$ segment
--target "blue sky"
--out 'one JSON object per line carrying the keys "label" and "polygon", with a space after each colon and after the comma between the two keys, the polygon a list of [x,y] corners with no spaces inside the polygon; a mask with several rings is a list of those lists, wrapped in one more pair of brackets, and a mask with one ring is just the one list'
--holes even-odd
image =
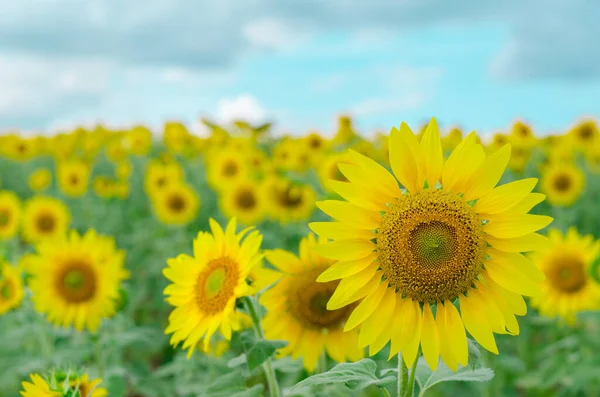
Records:
{"label": "blue sky", "polygon": [[456,125],[486,133],[507,128],[517,118],[530,122],[541,134],[564,129],[583,116],[600,117],[600,47],[596,44],[600,30],[592,15],[600,15],[600,2],[593,0],[540,0],[495,2],[484,0],[457,0],[453,2],[438,0],[405,1],[311,0],[301,1],[250,0],[244,3],[231,0],[156,0],[121,2],[117,0],[58,1],[28,0],[1,4],[0,47],[0,130],[56,131],[81,123],[88,125],[98,121],[117,126],[144,123],[157,129],[164,120],[178,119],[195,128],[201,115],[223,122],[242,116],[254,121],[275,120],[278,131],[298,134],[314,129],[331,134],[337,113],[352,114],[359,129],[366,134],[405,122],[417,126],[434,115],[446,127]]}

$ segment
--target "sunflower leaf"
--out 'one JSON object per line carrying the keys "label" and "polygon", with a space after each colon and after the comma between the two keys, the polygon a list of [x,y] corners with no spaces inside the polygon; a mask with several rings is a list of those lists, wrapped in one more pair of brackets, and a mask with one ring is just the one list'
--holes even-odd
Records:
{"label": "sunflower leaf", "polygon": [[363,359],[354,363],[342,363],[338,364],[328,371],[324,373],[313,375],[303,380],[291,388],[288,393],[288,396],[299,389],[312,386],[334,384],[343,384],[350,389],[355,390],[363,389],[371,385],[381,387],[396,382],[396,376],[391,375],[383,378],[378,378],[376,374],[377,366],[373,360],[367,359]]}
{"label": "sunflower leaf", "polygon": [[[254,370],[274,354],[277,349],[287,346],[287,342],[285,341],[258,340],[245,354],[246,362],[250,371]],[[238,356],[234,360],[240,361],[243,359]]]}

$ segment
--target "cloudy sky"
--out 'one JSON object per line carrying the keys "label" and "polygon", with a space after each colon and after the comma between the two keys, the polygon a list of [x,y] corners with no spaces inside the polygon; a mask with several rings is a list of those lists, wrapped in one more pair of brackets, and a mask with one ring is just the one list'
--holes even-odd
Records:
{"label": "cloudy sky", "polygon": [[600,23],[600,1],[596,0],[248,0],[26,0],[0,2],[0,130],[53,131],[80,123],[89,124],[100,120],[110,125],[144,123],[157,128],[164,120],[177,119],[192,125],[201,115],[224,122],[240,116],[251,121],[276,120],[279,131],[300,133],[313,128],[330,133],[337,113],[352,114],[360,130],[388,129],[402,121],[417,125],[434,115],[444,126],[457,125],[484,133],[505,128],[518,117],[532,123],[541,133],[564,129],[583,116],[600,117]]}

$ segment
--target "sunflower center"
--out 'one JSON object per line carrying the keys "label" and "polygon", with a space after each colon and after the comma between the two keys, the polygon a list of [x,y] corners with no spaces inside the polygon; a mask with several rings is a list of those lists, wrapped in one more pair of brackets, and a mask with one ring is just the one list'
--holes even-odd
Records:
{"label": "sunflower center", "polygon": [[198,277],[196,290],[197,303],[199,307],[204,313],[211,314],[221,313],[231,298],[235,296],[234,291],[239,278],[239,273],[238,264],[230,258],[226,257],[221,257],[210,261]]}
{"label": "sunflower center", "polygon": [[593,135],[593,129],[588,125],[584,125],[579,128],[579,137],[584,140],[590,139]]}
{"label": "sunflower center", "polygon": [[77,175],[71,175],[69,180],[72,185],[75,185],[79,184],[80,179],[79,178]]}
{"label": "sunflower center", "polygon": [[584,287],[587,282],[584,263],[578,258],[567,256],[563,256],[555,259],[549,269],[546,273],[551,285],[556,289],[566,293],[575,293]]}
{"label": "sunflower center", "polygon": [[385,277],[391,286],[404,296],[419,302],[430,303],[455,299],[459,294],[467,292],[483,269],[486,245],[481,220],[476,212],[455,193],[431,188],[412,195],[406,195],[390,206],[388,212],[384,215],[377,239],[378,261]]}
{"label": "sunflower center", "polygon": [[288,187],[278,193],[278,197],[279,201],[283,207],[290,208],[296,208],[302,205],[302,195],[299,190]]}
{"label": "sunflower center", "polygon": [[36,224],[38,229],[39,230],[44,233],[48,233],[52,232],[55,228],[56,221],[54,217],[50,214],[44,214],[46,213],[39,215],[37,218]]}
{"label": "sunflower center", "polygon": [[5,226],[10,223],[11,216],[10,212],[6,210],[2,209],[1,211],[0,209],[0,226]]}
{"label": "sunflower center", "polygon": [[237,203],[240,208],[248,210],[255,208],[257,202],[255,197],[254,192],[248,189],[244,189],[239,191],[237,195]]}
{"label": "sunflower center", "polygon": [[56,286],[61,295],[70,303],[80,303],[90,300],[95,294],[97,287],[97,280],[96,275],[87,261],[74,260],[67,263],[59,274],[56,280]]}
{"label": "sunflower center", "polygon": [[322,145],[322,139],[318,136],[312,136],[310,137],[309,146],[313,149],[317,149],[321,147]]}
{"label": "sunflower center", "polygon": [[237,175],[238,171],[238,167],[237,163],[233,162],[228,162],[224,165],[223,169],[223,173],[224,175],[229,177]]}
{"label": "sunflower center", "polygon": [[572,184],[572,180],[571,179],[568,175],[564,174],[559,174],[554,180],[554,185],[555,189],[561,192],[563,192],[568,191]]}
{"label": "sunflower center", "polygon": [[161,187],[165,186],[167,181],[165,177],[158,177],[156,181],[156,185],[157,187]]}
{"label": "sunflower center", "polygon": [[303,324],[307,328],[314,329],[320,331],[324,329],[340,329],[354,308],[354,304],[343,308],[335,310],[326,310],[327,303],[330,299],[339,283],[339,280],[322,283],[316,282],[317,278],[326,268],[318,268],[294,276],[294,281],[288,292],[288,304],[289,310],[296,320]]}
{"label": "sunflower center", "polygon": [[170,196],[167,203],[169,208],[174,212],[182,212],[186,206],[186,202],[184,198],[179,195],[174,195]]}

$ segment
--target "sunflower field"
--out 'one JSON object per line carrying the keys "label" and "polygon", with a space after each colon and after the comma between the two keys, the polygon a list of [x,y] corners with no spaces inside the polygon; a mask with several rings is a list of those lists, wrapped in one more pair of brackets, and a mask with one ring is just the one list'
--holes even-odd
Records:
{"label": "sunflower field", "polygon": [[600,163],[600,132],[594,120],[583,120],[568,131],[541,137],[524,122],[515,122],[510,130],[484,137],[454,129],[441,131],[435,119],[413,131],[405,123],[367,138],[356,131],[350,118],[340,115],[336,132],[327,137],[315,131],[302,136],[273,136],[270,124],[252,125],[242,121],[222,126],[203,119],[211,134],[199,138],[178,122],[167,122],[160,134],[140,125],[128,130],[113,130],[100,126],[47,136],[2,135],[0,141],[0,397],[133,397],[434,396],[600,396]]}

